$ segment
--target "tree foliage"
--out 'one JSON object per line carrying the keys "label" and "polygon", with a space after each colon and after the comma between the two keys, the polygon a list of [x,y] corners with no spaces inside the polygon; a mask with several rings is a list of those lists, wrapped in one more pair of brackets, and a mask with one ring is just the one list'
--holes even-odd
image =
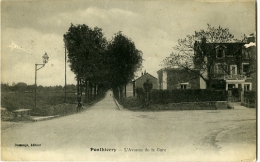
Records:
{"label": "tree foliage", "polygon": [[109,79],[114,87],[119,87],[125,85],[134,78],[134,73],[141,67],[142,61],[142,52],[136,48],[134,43],[131,39],[124,35],[120,32],[118,32],[108,44],[107,49],[107,60],[109,64]]}
{"label": "tree foliage", "polygon": [[66,43],[66,47],[68,50],[68,61],[70,64],[71,69],[75,74],[79,83],[85,83],[86,88],[89,86],[94,88],[94,94],[97,87],[111,86],[114,88],[122,88],[122,86],[126,84],[134,78],[134,73],[141,67],[142,61],[142,52],[136,49],[134,42],[129,38],[124,35],[120,32],[116,33],[112,40],[108,43],[106,39],[103,35],[101,28],[96,27],[93,29],[84,24],[82,25],[76,25],[71,24],[70,28],[66,34],[64,34],[64,39]]}
{"label": "tree foliage", "polygon": [[68,62],[70,62],[70,66],[72,71],[77,75],[75,76],[80,78],[79,79],[85,80],[87,79],[95,81],[100,80],[103,75],[104,70],[103,66],[105,50],[107,42],[105,37],[103,36],[102,29],[97,27],[93,28],[93,29],[84,24],[82,25],[74,25],[72,23],[68,31],[64,36],[65,41],[66,43],[66,47],[68,50]]}

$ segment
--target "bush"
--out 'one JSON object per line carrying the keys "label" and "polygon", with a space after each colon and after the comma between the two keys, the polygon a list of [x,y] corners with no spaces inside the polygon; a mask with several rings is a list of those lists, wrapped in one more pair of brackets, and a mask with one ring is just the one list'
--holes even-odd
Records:
{"label": "bush", "polygon": [[136,90],[137,97],[140,98],[140,95],[141,97],[144,93],[144,92],[143,88],[137,87]]}
{"label": "bush", "polygon": [[142,102],[138,99],[134,97],[126,97],[128,98],[124,98],[120,101],[120,105],[121,104],[126,108],[132,108],[141,107],[142,106]]}
{"label": "bush", "polygon": [[247,107],[254,108],[256,107],[256,102],[257,102],[256,98],[257,99],[256,95],[257,95],[256,91],[245,91],[244,94],[244,102],[243,100],[242,104]]}
{"label": "bush", "polygon": [[244,93],[244,97],[247,98],[256,99],[256,91],[245,91]]}

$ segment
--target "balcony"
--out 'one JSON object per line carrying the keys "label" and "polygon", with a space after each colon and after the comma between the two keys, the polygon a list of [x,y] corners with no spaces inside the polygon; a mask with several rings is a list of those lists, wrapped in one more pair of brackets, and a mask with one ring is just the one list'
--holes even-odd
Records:
{"label": "balcony", "polygon": [[246,79],[246,75],[225,75],[224,78],[226,80],[245,80]]}

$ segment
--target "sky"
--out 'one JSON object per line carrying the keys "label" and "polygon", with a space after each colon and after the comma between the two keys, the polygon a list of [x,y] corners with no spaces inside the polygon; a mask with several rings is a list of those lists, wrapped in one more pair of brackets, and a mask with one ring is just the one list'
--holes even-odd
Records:
{"label": "sky", "polygon": [[[158,78],[157,71],[164,67],[159,66],[163,59],[170,55],[173,51],[173,47],[177,44],[178,39],[184,38],[188,35],[192,35],[196,31],[207,28],[207,24],[217,27],[229,28],[230,32],[237,38],[241,38],[242,34],[248,35],[256,32],[256,22],[255,1],[216,1],[174,0],[87,0],[8,0],[2,0],[1,9],[1,83],[8,83],[11,85],[14,83],[23,82],[32,85],[35,81],[35,64],[42,64],[42,55],[46,52],[49,57],[49,62],[41,69],[37,71],[37,85],[50,86],[60,85],[64,86],[65,82],[65,51],[63,39],[63,35],[67,32],[71,24],[85,24],[92,28],[97,27],[102,28],[103,33],[107,40],[111,40],[115,33],[120,31],[131,39],[135,44],[137,49],[142,51],[143,55],[143,70]],[[69,63],[67,63],[67,84],[76,84],[75,76],[70,70]]]}

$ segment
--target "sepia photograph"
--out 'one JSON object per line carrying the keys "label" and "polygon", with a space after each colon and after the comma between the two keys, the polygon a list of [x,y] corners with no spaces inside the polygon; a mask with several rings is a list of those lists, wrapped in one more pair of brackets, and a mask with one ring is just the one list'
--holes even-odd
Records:
{"label": "sepia photograph", "polygon": [[253,0],[1,0],[1,161],[134,161],[209,162],[252,162],[257,160],[257,16],[257,2]]}

